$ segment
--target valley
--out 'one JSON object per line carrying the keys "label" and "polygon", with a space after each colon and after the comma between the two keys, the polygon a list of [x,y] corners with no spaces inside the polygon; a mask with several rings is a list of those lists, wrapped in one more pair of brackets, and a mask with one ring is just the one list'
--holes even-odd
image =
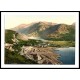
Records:
{"label": "valley", "polygon": [[67,47],[67,48],[71,47],[75,47],[75,25],[60,24],[56,24],[55,22],[55,24],[48,22],[36,22],[38,23],[34,23],[30,25],[20,25],[12,29],[6,29],[5,32],[5,64],[46,64],[61,65],[64,63],[59,60],[59,59],[61,56],[61,55],[55,52],[55,49],[59,48],[63,48]]}

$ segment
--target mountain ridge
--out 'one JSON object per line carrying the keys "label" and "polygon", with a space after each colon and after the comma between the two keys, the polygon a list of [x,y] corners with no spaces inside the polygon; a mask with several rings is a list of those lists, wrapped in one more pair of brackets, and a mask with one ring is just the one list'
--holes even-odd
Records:
{"label": "mountain ridge", "polygon": [[[75,25],[74,24],[70,25],[64,24],[60,24],[49,22],[37,22],[35,23],[34,23],[24,28],[20,29],[17,30],[16,28],[17,33],[18,32],[26,35],[29,37],[38,37],[46,39],[49,38],[56,38],[60,37],[58,38],[63,37],[61,35],[65,34],[69,34],[67,33],[71,34],[73,34],[69,31],[72,30],[74,31],[73,36],[75,32]],[[66,35],[64,35],[64,36],[65,36]]]}

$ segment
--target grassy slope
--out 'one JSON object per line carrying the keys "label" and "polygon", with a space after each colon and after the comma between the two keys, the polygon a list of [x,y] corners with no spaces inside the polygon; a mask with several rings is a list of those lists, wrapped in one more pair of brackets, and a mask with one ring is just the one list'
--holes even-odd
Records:
{"label": "grassy slope", "polygon": [[13,43],[13,41],[11,39],[13,38],[13,34],[16,34],[16,32],[11,30],[5,30],[5,42],[8,43]]}
{"label": "grassy slope", "polygon": [[12,52],[6,49],[5,50],[5,64],[38,64],[36,62],[29,59],[26,59],[24,56],[20,55],[16,52]]}

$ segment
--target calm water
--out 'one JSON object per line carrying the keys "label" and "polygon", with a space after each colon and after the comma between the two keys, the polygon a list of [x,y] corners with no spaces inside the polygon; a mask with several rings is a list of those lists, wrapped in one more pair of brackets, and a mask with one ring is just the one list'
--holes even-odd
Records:
{"label": "calm water", "polygon": [[70,65],[75,64],[75,47],[70,47],[68,48],[59,48],[54,51],[62,56],[58,59],[64,64],[70,64],[68,65],[72,64]]}

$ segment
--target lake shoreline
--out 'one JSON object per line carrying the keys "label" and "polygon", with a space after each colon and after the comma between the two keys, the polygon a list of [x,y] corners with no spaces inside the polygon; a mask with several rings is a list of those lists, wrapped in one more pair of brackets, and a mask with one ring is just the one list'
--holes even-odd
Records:
{"label": "lake shoreline", "polygon": [[64,64],[68,64],[66,65],[70,64],[68,65],[73,64],[75,64],[75,47],[67,47],[63,48],[55,48],[55,51],[53,48],[53,52],[54,50],[58,55],[59,53],[61,57],[58,59]]}

